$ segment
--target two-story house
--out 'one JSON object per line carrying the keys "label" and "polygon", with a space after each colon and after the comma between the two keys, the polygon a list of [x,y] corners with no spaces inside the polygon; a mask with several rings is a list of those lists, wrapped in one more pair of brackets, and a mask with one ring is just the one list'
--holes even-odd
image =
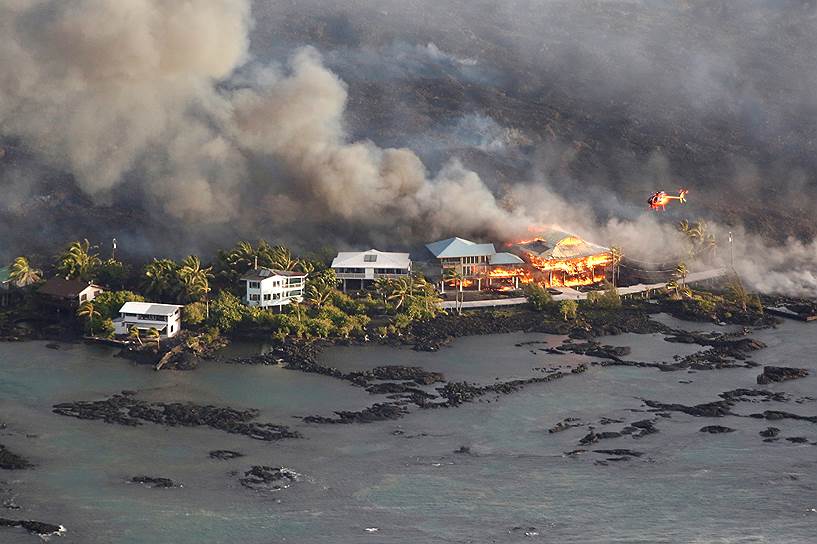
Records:
{"label": "two-story house", "polygon": [[[474,287],[479,291],[484,286],[491,286],[492,280],[505,279],[514,288],[519,288],[519,277],[525,273],[522,269],[525,265],[524,261],[516,255],[504,252],[497,253],[494,245],[490,243],[477,243],[461,238],[456,237],[431,243],[425,246],[438,261],[440,266],[442,277],[440,284],[441,290],[445,290],[446,283],[454,285],[445,279],[449,270],[453,270],[462,276],[462,281],[455,286],[461,289],[465,287]],[[496,271],[502,271],[502,275],[496,275]]]}
{"label": "two-story house", "polygon": [[244,303],[250,306],[265,308],[281,307],[292,302],[302,302],[307,274],[301,272],[277,270],[263,267],[259,267],[251,270],[241,277],[241,281],[245,283],[246,292]]}
{"label": "two-story house", "polygon": [[120,316],[113,320],[116,335],[127,335],[134,326],[143,334],[153,328],[157,329],[162,337],[169,338],[176,336],[181,328],[181,310],[182,306],[147,302],[127,302],[119,309]]}
{"label": "two-story house", "polygon": [[371,286],[378,278],[396,278],[408,276],[411,272],[411,261],[408,253],[383,252],[375,249],[360,252],[340,252],[331,264],[331,268],[335,270],[337,278],[341,281],[343,291],[347,292],[347,288],[356,289],[364,289]]}

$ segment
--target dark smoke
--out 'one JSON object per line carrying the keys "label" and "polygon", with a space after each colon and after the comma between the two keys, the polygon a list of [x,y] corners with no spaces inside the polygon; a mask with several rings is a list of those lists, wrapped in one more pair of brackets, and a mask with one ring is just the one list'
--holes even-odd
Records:
{"label": "dark smoke", "polygon": [[[435,237],[458,235],[501,240],[524,235],[534,225],[556,225],[602,243],[622,245],[628,254],[658,260],[683,253],[673,225],[681,217],[709,219],[723,247],[728,229],[736,233],[738,265],[755,286],[801,293],[815,292],[815,224],[809,211],[815,202],[815,128],[817,69],[813,62],[816,10],[812,2],[754,1],[736,5],[696,2],[385,0],[381,2],[205,0],[193,3],[152,0],[13,0],[0,6],[0,146],[7,151],[0,159],[0,258],[33,248],[44,251],[75,236],[118,237],[131,252],[143,254],[207,251],[240,238],[265,237],[300,247],[370,245],[413,248]],[[645,213],[644,200],[650,191],[691,188],[689,206],[664,215]]]}

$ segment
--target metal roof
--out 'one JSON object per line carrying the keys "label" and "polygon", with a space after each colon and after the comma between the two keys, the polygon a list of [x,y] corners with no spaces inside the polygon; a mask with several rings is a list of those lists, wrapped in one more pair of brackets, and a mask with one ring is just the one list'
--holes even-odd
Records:
{"label": "metal roof", "polygon": [[169,316],[174,314],[181,306],[177,305],[163,304],[147,302],[127,302],[119,309],[120,313],[148,315],[156,315]]}
{"label": "metal roof", "polygon": [[411,261],[408,253],[383,252],[375,249],[358,252],[339,252],[332,262],[331,267],[334,268],[391,268],[408,269],[411,265]]}
{"label": "metal roof", "polygon": [[446,258],[455,258],[471,256],[490,256],[497,253],[493,244],[478,244],[474,242],[457,237],[447,239],[427,244],[426,247],[437,259]]}
{"label": "metal roof", "polygon": [[514,254],[505,252],[501,252],[490,256],[489,260],[489,264],[494,265],[505,265],[524,264],[524,260]]}
{"label": "metal roof", "polygon": [[241,277],[241,280],[262,281],[276,276],[287,277],[301,277],[306,278],[308,275],[302,272],[280,270],[263,267],[258,267],[260,268],[250,270]]}

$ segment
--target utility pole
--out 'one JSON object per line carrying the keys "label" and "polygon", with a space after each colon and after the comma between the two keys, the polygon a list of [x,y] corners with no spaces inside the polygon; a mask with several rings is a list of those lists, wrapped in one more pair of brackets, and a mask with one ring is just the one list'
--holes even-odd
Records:
{"label": "utility pole", "polygon": [[730,230],[729,235],[730,259],[730,269],[731,267],[734,271],[734,262],[733,241],[733,234]]}
{"label": "utility pole", "polygon": [[112,248],[111,259],[114,260],[115,260],[115,255],[117,248],[117,242],[116,238],[113,238],[112,241]]}

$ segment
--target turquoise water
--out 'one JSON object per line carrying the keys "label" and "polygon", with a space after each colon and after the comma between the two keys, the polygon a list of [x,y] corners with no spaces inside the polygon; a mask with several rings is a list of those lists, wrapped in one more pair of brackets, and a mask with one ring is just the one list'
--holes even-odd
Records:
{"label": "turquoise water", "polygon": [[[646,418],[640,397],[688,404],[716,400],[717,393],[737,387],[753,387],[757,369],[738,369],[693,373],[664,373],[649,369],[592,367],[588,372],[497,399],[493,397],[455,409],[417,411],[402,420],[364,425],[320,426],[304,424],[295,417],[363,407],[383,399],[334,379],[271,367],[245,367],[207,363],[194,372],[156,372],[118,358],[107,348],[73,345],[56,352],[39,343],[0,344],[0,419],[8,424],[0,442],[36,462],[36,470],[0,473],[22,510],[0,512],[0,517],[36,519],[64,524],[69,532],[56,541],[69,543],[374,542],[378,543],[453,542],[813,542],[817,520],[817,447],[780,442],[767,445],[757,434],[769,422],[747,418],[703,419],[677,414],[657,422],[660,433],[636,440],[626,437],[602,441],[593,448],[630,448],[646,453],[642,458],[599,466],[600,454],[565,456],[588,430],[583,427],[549,435],[547,429],[565,417],[578,417],[602,430],[616,430],[623,425],[598,425],[601,416],[631,421]],[[541,375],[537,368],[574,365],[589,359],[541,353],[538,345],[515,347],[519,342],[536,340],[558,345],[560,336],[512,334],[464,338],[435,354],[375,346],[333,348],[322,355],[323,362],[351,370],[386,364],[414,364],[441,371],[450,379],[489,383],[495,380]],[[101,398],[123,389],[137,389],[141,398],[259,408],[262,420],[291,425],[305,438],[268,444],[204,428],[125,427],[52,415],[50,405],[69,400]],[[767,387],[801,396],[817,396],[817,328],[792,322],[756,335],[771,346],[754,357],[757,361],[810,367],[816,371],[805,379]],[[261,494],[239,486],[237,474],[255,464],[284,465],[303,475],[290,489]],[[698,348],[664,342],[660,335],[625,335],[604,341],[633,347],[632,359],[668,361]],[[168,477],[184,485],[173,489],[146,489],[125,482],[137,473]],[[784,436],[803,436],[817,441],[817,424],[784,421],[775,423]],[[206,455],[212,449],[235,449],[248,457],[216,462]],[[777,408],[817,416],[817,402],[787,403]],[[0,534],[0,542],[36,542],[36,537],[7,529]],[[733,426],[735,433],[714,435],[697,432],[700,427],[713,424]],[[738,405],[736,412],[745,413],[776,408],[771,403]],[[452,453],[462,445],[470,446],[473,456]]]}

